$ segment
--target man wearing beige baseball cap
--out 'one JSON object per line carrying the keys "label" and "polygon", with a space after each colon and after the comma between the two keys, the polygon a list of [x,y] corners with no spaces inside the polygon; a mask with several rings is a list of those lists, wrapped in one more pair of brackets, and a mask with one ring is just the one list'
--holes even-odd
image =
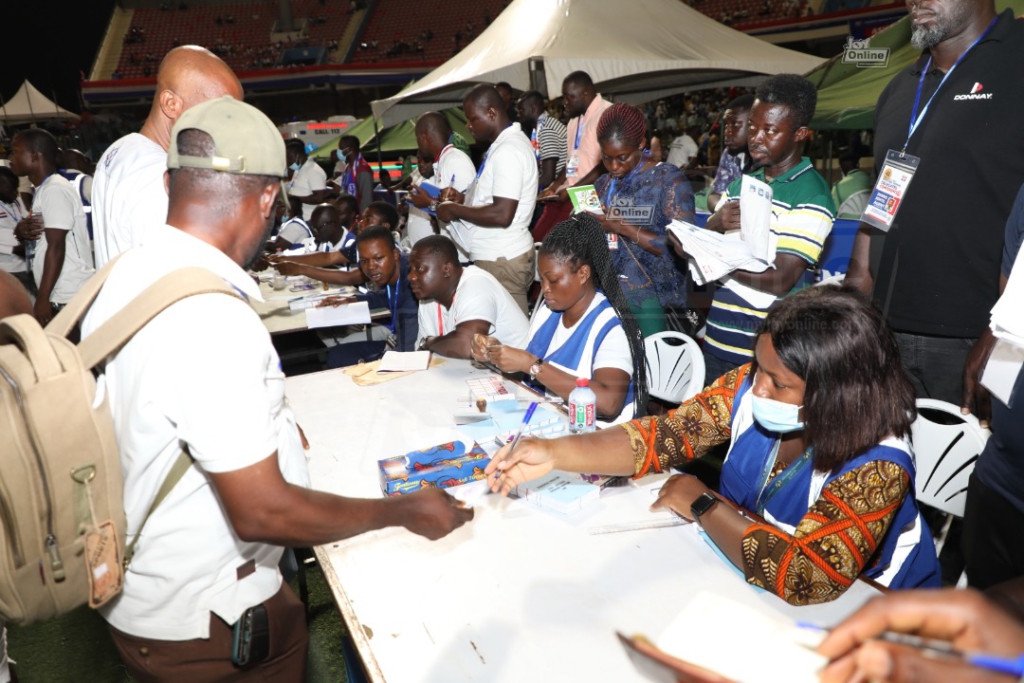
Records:
{"label": "man wearing beige baseball cap", "polygon": [[[148,519],[127,570],[123,592],[101,610],[131,675],[141,681],[303,681],[308,639],[303,608],[276,568],[284,546],[320,545],[386,526],[400,526],[435,540],[472,519],[472,512],[438,489],[390,499],[351,499],[309,490],[302,440],[286,401],[279,359],[258,316],[244,301],[221,294],[206,294],[185,299],[161,313],[106,363],[103,381],[115,422],[124,470],[128,541],[133,541],[162,481],[183,446],[195,462]],[[84,322],[85,338],[149,284],[179,267],[200,266],[219,275],[247,299],[260,299],[258,288],[244,270],[260,252],[269,231],[286,166],[283,140],[268,118],[251,106],[225,96],[185,111],[172,130],[166,182],[170,199],[167,225],[154,227],[145,244],[122,255]],[[251,625],[248,652],[232,652],[235,631],[244,636]]]}

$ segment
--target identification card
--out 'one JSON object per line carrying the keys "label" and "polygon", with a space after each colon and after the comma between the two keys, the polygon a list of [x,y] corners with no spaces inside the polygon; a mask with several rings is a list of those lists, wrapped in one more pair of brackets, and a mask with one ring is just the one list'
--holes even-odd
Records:
{"label": "identification card", "polygon": [[886,233],[895,221],[896,215],[907,191],[909,185],[919,166],[920,158],[912,155],[889,149],[886,155],[886,159],[866,206],[860,220]]}
{"label": "identification card", "polygon": [[93,608],[99,608],[121,592],[124,580],[123,567],[121,561],[122,554],[118,537],[113,522],[108,520],[101,523],[86,536],[85,547],[89,594],[88,605]]}
{"label": "identification card", "polygon": [[606,233],[608,245],[609,250],[617,250],[619,247],[619,235],[612,233]]}
{"label": "identification card", "polygon": [[579,165],[579,158],[574,154],[567,160],[565,171],[567,178],[574,178],[578,175]]}

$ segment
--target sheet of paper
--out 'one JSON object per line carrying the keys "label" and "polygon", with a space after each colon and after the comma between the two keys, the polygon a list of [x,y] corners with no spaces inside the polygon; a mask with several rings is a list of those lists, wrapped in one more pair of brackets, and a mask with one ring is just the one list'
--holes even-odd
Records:
{"label": "sheet of paper", "polygon": [[725,235],[674,219],[666,228],[676,235],[691,258],[689,270],[698,284],[705,284],[719,279],[738,269],[754,272],[762,272],[768,268],[770,263],[755,257],[748,244],[732,235]]}
{"label": "sheet of paper", "polygon": [[363,301],[347,304],[336,307],[312,308],[306,309],[307,325],[308,329],[339,326],[369,324],[371,321],[368,303]]}
{"label": "sheet of paper", "polygon": [[982,384],[1007,407],[1012,407],[1013,390],[1017,379],[1024,365],[1024,348],[1018,346],[1003,339],[997,339],[996,344],[991,353],[981,379]]}
{"label": "sheet of paper", "polygon": [[785,617],[763,606],[753,607],[710,592],[703,592],[698,594],[670,624],[657,640],[658,647],[670,655],[713,671],[742,683],[813,683],[818,680],[817,672],[827,660],[811,650],[821,634],[809,634]]}
{"label": "sheet of paper", "polygon": [[432,353],[428,351],[401,352],[389,350],[385,352],[377,369],[378,373],[397,372],[406,372],[428,370]]}
{"label": "sheet of paper", "polygon": [[1024,300],[1024,248],[1018,252],[1008,281],[1003,293],[991,311],[991,321],[990,326],[995,336],[1018,346],[1024,346],[1024,308],[1021,304]]}
{"label": "sheet of paper", "polygon": [[743,175],[740,198],[741,238],[749,246],[754,257],[768,264],[774,263],[777,239],[770,229],[772,213],[772,190],[769,185],[751,176]]}

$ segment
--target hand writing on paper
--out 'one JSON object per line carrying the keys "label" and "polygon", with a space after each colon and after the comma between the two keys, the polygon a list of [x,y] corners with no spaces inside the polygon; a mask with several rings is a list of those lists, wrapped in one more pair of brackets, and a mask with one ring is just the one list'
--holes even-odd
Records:
{"label": "hand writing on paper", "polygon": [[451,202],[457,204],[463,204],[465,200],[465,195],[452,187],[447,187],[440,191],[438,199],[442,202]]}
{"label": "hand writing on paper", "polygon": [[331,296],[323,299],[316,306],[317,308],[326,307],[336,307],[347,304],[353,303],[356,301],[356,297],[335,296]]}
{"label": "hand writing on paper", "polygon": [[693,517],[690,509],[692,505],[701,494],[712,491],[695,477],[687,474],[678,474],[669,478],[659,491],[658,498],[651,507],[651,511],[664,509],[671,510],[683,517],[692,521]]}
{"label": "hand writing on paper", "polygon": [[432,540],[438,540],[474,518],[474,510],[440,489],[422,489],[413,493],[404,495],[398,498],[402,507],[400,522],[407,530]]}
{"label": "hand writing on paper", "polygon": [[485,471],[491,490],[506,497],[517,485],[541,477],[553,470],[553,455],[548,448],[549,442],[535,437],[522,437],[510,456],[511,445],[504,446],[493,457]]}

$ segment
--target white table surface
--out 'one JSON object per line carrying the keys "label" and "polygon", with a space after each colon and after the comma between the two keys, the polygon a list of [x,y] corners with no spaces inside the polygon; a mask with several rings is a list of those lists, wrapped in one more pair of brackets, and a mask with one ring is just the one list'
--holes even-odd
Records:
{"label": "white table surface", "polygon": [[[269,282],[260,282],[259,286],[264,302],[251,301],[252,307],[258,314],[271,335],[284,334],[308,329],[306,310],[291,311],[287,301],[308,295],[321,294],[343,295],[353,293],[355,289],[350,287],[342,288],[336,285],[331,285],[328,290],[324,290],[321,283],[313,281],[316,289],[291,292],[290,287],[295,286],[295,282],[290,281],[284,290],[274,290]],[[371,318],[380,318],[389,316],[390,312],[385,309],[376,309],[371,311]]]}
{"label": "white table surface", "polygon": [[[642,681],[615,637],[615,630],[655,638],[700,590],[708,590],[796,618],[832,625],[878,592],[859,581],[839,601],[795,609],[771,594],[758,593],[723,563],[689,526],[590,536],[588,526],[644,519],[651,494],[633,487],[604,491],[601,501],[569,518],[489,494],[475,504],[475,520],[435,543],[394,527],[317,548],[316,554],[373,681]],[[349,496],[380,497],[376,460],[458,437],[451,415],[468,396],[465,378],[489,374],[463,361],[448,360],[442,367],[369,387],[359,387],[339,370],[288,378],[286,384],[288,398],[311,444],[310,471],[313,488]]]}

